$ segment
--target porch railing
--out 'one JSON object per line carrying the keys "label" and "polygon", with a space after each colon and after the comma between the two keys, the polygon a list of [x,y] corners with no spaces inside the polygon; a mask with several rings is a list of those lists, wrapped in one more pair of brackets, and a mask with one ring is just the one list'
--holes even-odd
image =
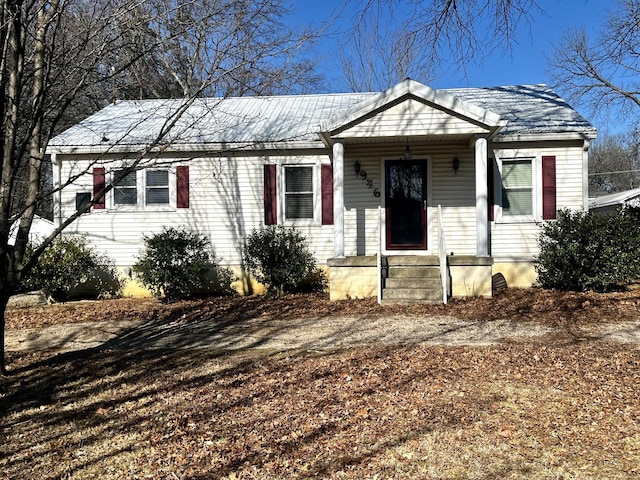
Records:
{"label": "porch railing", "polygon": [[382,208],[379,204],[378,209],[378,232],[379,236],[378,240],[377,259],[377,300],[380,305],[382,302],[382,287],[383,289],[382,280]]}
{"label": "porch railing", "polygon": [[443,295],[443,303],[447,304],[448,300],[449,284],[449,271],[447,261],[447,257],[445,239],[442,215],[442,209],[440,204],[438,204],[438,233],[439,255],[439,261],[441,278]]}

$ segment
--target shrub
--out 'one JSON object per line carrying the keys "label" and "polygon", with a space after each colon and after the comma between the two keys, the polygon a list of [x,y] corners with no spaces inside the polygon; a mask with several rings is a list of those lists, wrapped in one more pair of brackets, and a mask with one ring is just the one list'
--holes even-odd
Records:
{"label": "shrub", "polygon": [[[111,259],[104,255],[96,253],[88,239],[83,236],[70,236],[66,235],[58,237],[43,251],[34,267],[24,275],[21,282],[23,291],[36,290],[43,290],[47,297],[56,301],[65,301],[74,296],[85,296],[103,298],[121,295],[122,281]],[[28,248],[26,254],[27,259],[32,255],[37,245],[32,243]]]}
{"label": "shrub", "polygon": [[323,271],[317,267],[315,258],[310,251],[306,240],[302,234],[294,228],[285,228],[281,226],[268,226],[260,229],[254,229],[245,241],[244,250],[244,265],[248,272],[257,280],[266,286],[268,295],[280,296],[286,293],[297,293],[321,291],[327,287],[327,280]]}
{"label": "shrub", "polygon": [[134,271],[143,285],[151,290],[154,296],[163,297],[168,302],[209,294],[215,294],[220,295],[233,293],[232,283],[234,279],[232,272],[225,268],[220,267],[212,256],[209,249],[210,242],[205,236],[179,228],[168,228],[159,233],[144,238],[145,248],[141,256],[133,267]]}
{"label": "shrub", "polygon": [[602,292],[613,290],[640,278],[640,223],[635,215],[620,212],[604,215],[599,215],[592,213],[560,211],[556,221],[545,223],[539,241],[540,251],[537,261],[538,278],[543,287],[567,290],[582,291],[593,290]]}

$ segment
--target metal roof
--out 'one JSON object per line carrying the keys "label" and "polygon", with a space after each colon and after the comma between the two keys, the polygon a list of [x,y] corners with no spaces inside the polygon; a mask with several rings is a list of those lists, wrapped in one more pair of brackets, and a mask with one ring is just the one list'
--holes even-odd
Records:
{"label": "metal roof", "polygon": [[[317,142],[323,126],[358,109],[360,105],[379,97],[381,93],[347,93],[310,95],[196,99],[187,107],[184,100],[124,100],[108,106],[52,139],[49,145],[52,149],[65,152],[80,151],[88,147],[128,146],[158,144],[186,145],[211,144],[250,145],[284,142]],[[523,85],[502,87],[447,89],[437,91],[494,113],[507,123],[497,136],[515,134],[576,133],[591,137],[595,136],[595,128],[584,118],[546,85]],[[158,134],[175,120],[175,124],[161,140]],[[181,109],[185,110],[180,116],[176,115]]]}
{"label": "metal roof", "polygon": [[605,195],[597,197],[589,198],[589,208],[600,208],[617,205],[623,205],[631,200],[636,199],[640,194],[640,188],[637,188]]}

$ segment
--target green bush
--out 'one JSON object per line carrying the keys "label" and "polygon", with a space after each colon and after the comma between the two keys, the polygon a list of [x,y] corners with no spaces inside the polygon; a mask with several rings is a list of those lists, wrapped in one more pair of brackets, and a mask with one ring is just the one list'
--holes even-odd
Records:
{"label": "green bush", "polygon": [[179,228],[168,228],[157,234],[144,237],[145,249],[135,265],[133,269],[144,286],[150,289],[154,296],[163,298],[169,302],[210,294],[221,295],[234,293],[231,284],[234,280],[232,272],[225,268],[220,267],[212,256],[209,249],[210,242],[205,236]]}
{"label": "green bush", "polygon": [[[22,291],[43,290],[47,297],[56,301],[65,301],[73,297],[92,297],[103,298],[120,296],[122,288],[122,281],[113,262],[107,256],[96,253],[88,239],[83,236],[71,236],[65,235],[56,238],[42,253],[33,268],[24,274],[21,281],[21,287]],[[30,258],[37,245],[30,244],[26,253],[26,259]]]}
{"label": "green bush", "polygon": [[640,278],[640,224],[637,216],[620,212],[604,215],[581,212],[561,211],[555,221],[545,223],[539,240],[540,252],[537,259],[537,270],[539,281],[543,287],[566,290],[581,291],[593,290],[601,292],[614,290]]}
{"label": "green bush", "polygon": [[327,287],[327,280],[323,271],[317,267],[315,258],[309,249],[307,241],[301,233],[294,228],[286,228],[282,226],[268,226],[260,229],[254,229],[245,241],[244,252],[244,265],[248,272],[257,280],[266,286],[268,295],[280,296],[286,293],[298,293],[322,291]]}

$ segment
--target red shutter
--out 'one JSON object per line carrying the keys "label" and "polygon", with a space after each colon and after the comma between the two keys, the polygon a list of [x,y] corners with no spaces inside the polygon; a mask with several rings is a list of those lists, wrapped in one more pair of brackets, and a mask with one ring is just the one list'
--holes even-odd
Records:
{"label": "red shutter", "polygon": [[189,166],[176,166],[176,179],[177,201],[177,208],[189,208]]}
{"label": "red shutter", "polygon": [[264,221],[266,225],[273,225],[277,224],[277,209],[276,164],[268,164],[264,166]]}
{"label": "red shutter", "polygon": [[496,162],[494,158],[489,158],[487,164],[487,170],[488,192],[488,206],[489,210],[488,215],[490,221],[495,221],[495,164]]}
{"label": "red shutter", "polygon": [[328,164],[323,164],[321,167],[321,187],[322,209],[322,225],[333,225],[333,174],[332,165]]}
{"label": "red shutter", "polygon": [[104,193],[105,187],[105,168],[101,167],[97,167],[93,169],[93,194],[94,202],[93,209],[105,209],[105,197]]}
{"label": "red shutter", "polygon": [[543,219],[556,219],[556,156],[542,156],[542,179],[543,201]]}

